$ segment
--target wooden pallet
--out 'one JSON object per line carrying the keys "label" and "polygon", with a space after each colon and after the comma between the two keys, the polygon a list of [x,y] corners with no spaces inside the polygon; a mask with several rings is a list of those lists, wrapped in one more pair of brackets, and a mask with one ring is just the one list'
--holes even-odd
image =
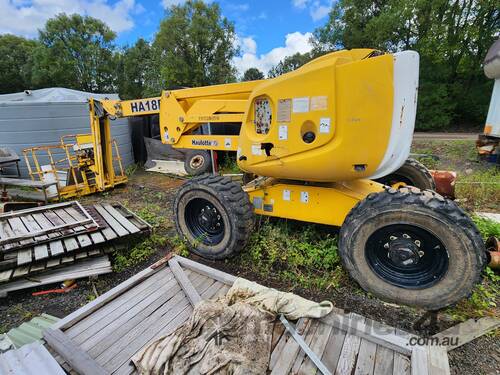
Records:
{"label": "wooden pallet", "polygon": [[0,214],[0,251],[4,252],[10,252],[52,241],[53,238],[62,238],[74,236],[77,233],[86,233],[98,230],[98,224],[77,201],[72,201],[16,211]]}
{"label": "wooden pallet", "polygon": [[[68,371],[73,370],[81,374],[131,374],[136,372],[129,359],[151,341],[170,333],[189,318],[197,301],[216,297],[225,294],[236,278],[231,275],[181,257],[165,259],[139,273],[56,323],[44,336],[49,346],[57,352],[56,359]],[[341,310],[336,310],[322,319],[301,319],[296,324],[296,328],[308,345],[332,374],[410,374],[414,375],[449,374],[448,357],[441,348],[415,347],[408,345],[411,335],[386,325],[372,321],[356,314],[346,314]],[[274,326],[269,370],[271,374],[314,374],[318,371],[308,356],[302,351],[297,343],[284,329],[279,320]]]}
{"label": "wooden pallet", "polygon": [[18,266],[14,268],[0,271],[0,286],[8,282],[12,282],[17,279],[29,277],[31,279],[36,279],[38,275],[50,270],[56,269],[67,266],[86,258],[101,256],[112,253],[116,250],[116,245],[105,245],[105,246],[77,252],[60,257],[50,258],[24,265]]}
{"label": "wooden pallet", "polygon": [[[0,261],[0,271],[5,271],[12,270],[20,266],[25,266],[35,262],[39,262],[55,258],[71,257],[79,253],[90,249],[107,245],[111,241],[115,241],[131,235],[149,232],[151,228],[149,224],[119,204],[98,204],[91,206],[89,210],[93,216],[99,215],[92,222],[99,222],[101,226],[95,231],[88,233],[85,228],[75,227],[66,230],[68,233],[56,232],[52,232],[35,244],[6,253],[2,253],[3,257]],[[69,210],[74,218],[81,219],[74,211]],[[1,281],[9,281],[4,277]],[[59,213],[60,217],[65,217],[63,214]],[[39,216],[37,220],[42,220]]]}
{"label": "wooden pallet", "polygon": [[29,279],[22,279],[0,285],[0,297],[6,297],[8,293],[18,290],[56,283],[61,281],[89,277],[112,272],[111,264],[107,255],[98,257],[80,260],[66,267],[53,270],[48,270]]}

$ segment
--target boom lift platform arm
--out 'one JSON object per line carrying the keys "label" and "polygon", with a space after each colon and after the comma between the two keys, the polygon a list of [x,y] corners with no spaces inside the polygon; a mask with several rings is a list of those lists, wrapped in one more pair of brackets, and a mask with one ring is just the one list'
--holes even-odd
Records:
{"label": "boom lift platform arm", "polygon": [[[401,167],[409,155],[415,120],[418,80],[418,53],[410,51],[387,55],[376,50],[358,49],[327,54],[292,72],[273,79],[168,91],[164,91],[160,97],[127,101],[99,101],[92,112],[96,133],[103,133],[97,127],[103,124],[109,129],[109,117],[123,117],[159,113],[162,142],[180,148],[237,151],[238,165],[243,171],[261,176],[243,187],[222,176],[201,176],[190,180],[179,189],[174,204],[174,213],[177,230],[196,254],[212,259],[221,259],[232,255],[244,247],[251,233],[254,213],[341,227],[339,237],[339,254],[350,274],[363,288],[384,299],[436,310],[470,294],[485,265],[484,245],[471,219],[454,203],[433,192],[407,187],[396,190],[370,180],[389,174]],[[235,123],[241,123],[240,136],[218,135],[197,135],[192,132],[204,123]]]}

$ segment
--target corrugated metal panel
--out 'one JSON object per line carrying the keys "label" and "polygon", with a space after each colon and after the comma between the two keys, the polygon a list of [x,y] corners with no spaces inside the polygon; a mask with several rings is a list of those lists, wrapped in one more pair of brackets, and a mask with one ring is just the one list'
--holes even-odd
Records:
{"label": "corrugated metal panel", "polygon": [[[70,102],[14,102],[2,101],[3,95],[0,95],[0,147],[10,147],[22,158],[24,148],[42,145],[55,145],[60,143],[60,137],[64,135],[90,133],[90,127],[88,109],[88,105],[85,101],[79,102]],[[112,137],[117,140],[124,167],[134,163],[132,148],[130,127],[127,119],[118,119],[111,122]],[[22,174],[27,177],[27,169],[23,159],[20,164]],[[49,162],[41,160],[41,165]],[[62,152],[58,155],[63,158]],[[14,170],[8,172],[14,173]]]}
{"label": "corrugated metal panel", "polygon": [[14,328],[7,332],[7,335],[14,345],[15,348],[19,348],[26,344],[35,342],[39,340],[43,337],[43,331],[51,326],[60,319],[47,314],[42,314],[41,316],[33,318],[28,322],[22,323],[18,328]]}
{"label": "corrugated metal panel", "polygon": [[12,350],[0,355],[0,375],[65,375],[65,372],[42,344],[38,342],[23,346],[21,349]]}

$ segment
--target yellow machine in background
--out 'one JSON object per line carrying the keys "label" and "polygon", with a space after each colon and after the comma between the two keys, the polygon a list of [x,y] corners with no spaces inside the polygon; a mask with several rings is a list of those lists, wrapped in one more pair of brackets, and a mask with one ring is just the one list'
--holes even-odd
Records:
{"label": "yellow machine in background", "polygon": [[[485,265],[484,245],[471,219],[454,203],[433,192],[404,187],[398,190],[372,181],[394,172],[404,164],[410,152],[416,112],[419,60],[418,53],[410,51],[389,54],[367,49],[332,52],[314,60],[294,71],[273,79],[177,90],[164,91],[160,97],[125,101],[107,100],[91,101],[92,134],[109,135],[110,118],[158,114],[162,141],[176,148],[237,151],[238,166],[245,172],[260,176],[243,187],[226,177],[205,175],[191,179],[179,189],[174,204],[174,213],[177,230],[196,254],[213,259],[223,259],[243,249],[253,229],[254,213],[340,227],[338,251],[345,266],[353,277],[363,288],[384,299],[435,310],[455,302],[469,294]],[[240,136],[195,134],[195,130],[207,123],[241,124]],[[105,156],[96,155],[96,162]]]}
{"label": "yellow machine in background", "polygon": [[106,190],[127,181],[116,141],[111,138],[109,132],[101,132],[101,128],[91,121],[91,127],[92,133],[88,134],[66,135],[62,137],[59,145],[41,146],[24,149],[23,152],[30,177],[34,180],[45,181],[57,181],[57,185],[48,188],[49,197],[52,201],[64,198],[72,198]]}

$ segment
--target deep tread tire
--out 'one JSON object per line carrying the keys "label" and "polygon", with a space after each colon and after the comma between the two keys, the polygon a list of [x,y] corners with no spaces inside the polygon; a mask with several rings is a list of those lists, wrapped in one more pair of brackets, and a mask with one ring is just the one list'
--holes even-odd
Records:
{"label": "deep tread tire", "polygon": [[[339,244],[339,254],[346,269],[362,288],[385,300],[432,310],[436,310],[455,303],[471,294],[475,284],[480,282],[482,272],[486,264],[486,260],[484,244],[474,223],[457,204],[431,191],[422,191],[413,187],[407,187],[396,189],[387,187],[385,191],[371,194],[357,204],[348,214],[340,231]],[[438,282],[424,289],[407,289],[390,284],[381,278],[370,268],[365,255],[365,246],[367,238],[378,229],[394,223],[403,223],[420,226],[439,238],[448,251],[449,263],[447,272]]]}
{"label": "deep tread tire", "polygon": [[187,173],[192,176],[196,176],[201,175],[205,173],[210,173],[212,166],[210,154],[207,150],[189,150],[185,155],[184,167]]}
{"label": "deep tread tire", "polygon": [[436,187],[434,179],[428,169],[421,163],[415,159],[409,158],[405,162],[399,169],[388,175],[377,179],[376,181],[385,185],[391,185],[395,182],[404,182],[408,185],[416,187],[422,190],[431,190],[435,191]]}
{"label": "deep tread tire", "polygon": [[[207,259],[222,259],[232,256],[244,248],[251,234],[254,224],[254,211],[247,194],[242,189],[241,185],[226,177],[211,175],[204,175],[194,178],[183,184],[177,193],[174,204],[175,225],[178,233],[188,244],[190,251]],[[200,243],[199,239],[195,238],[189,229],[185,216],[185,209],[190,200],[200,197],[209,201],[214,205],[221,214],[224,222],[224,236],[220,243],[212,246]]]}

